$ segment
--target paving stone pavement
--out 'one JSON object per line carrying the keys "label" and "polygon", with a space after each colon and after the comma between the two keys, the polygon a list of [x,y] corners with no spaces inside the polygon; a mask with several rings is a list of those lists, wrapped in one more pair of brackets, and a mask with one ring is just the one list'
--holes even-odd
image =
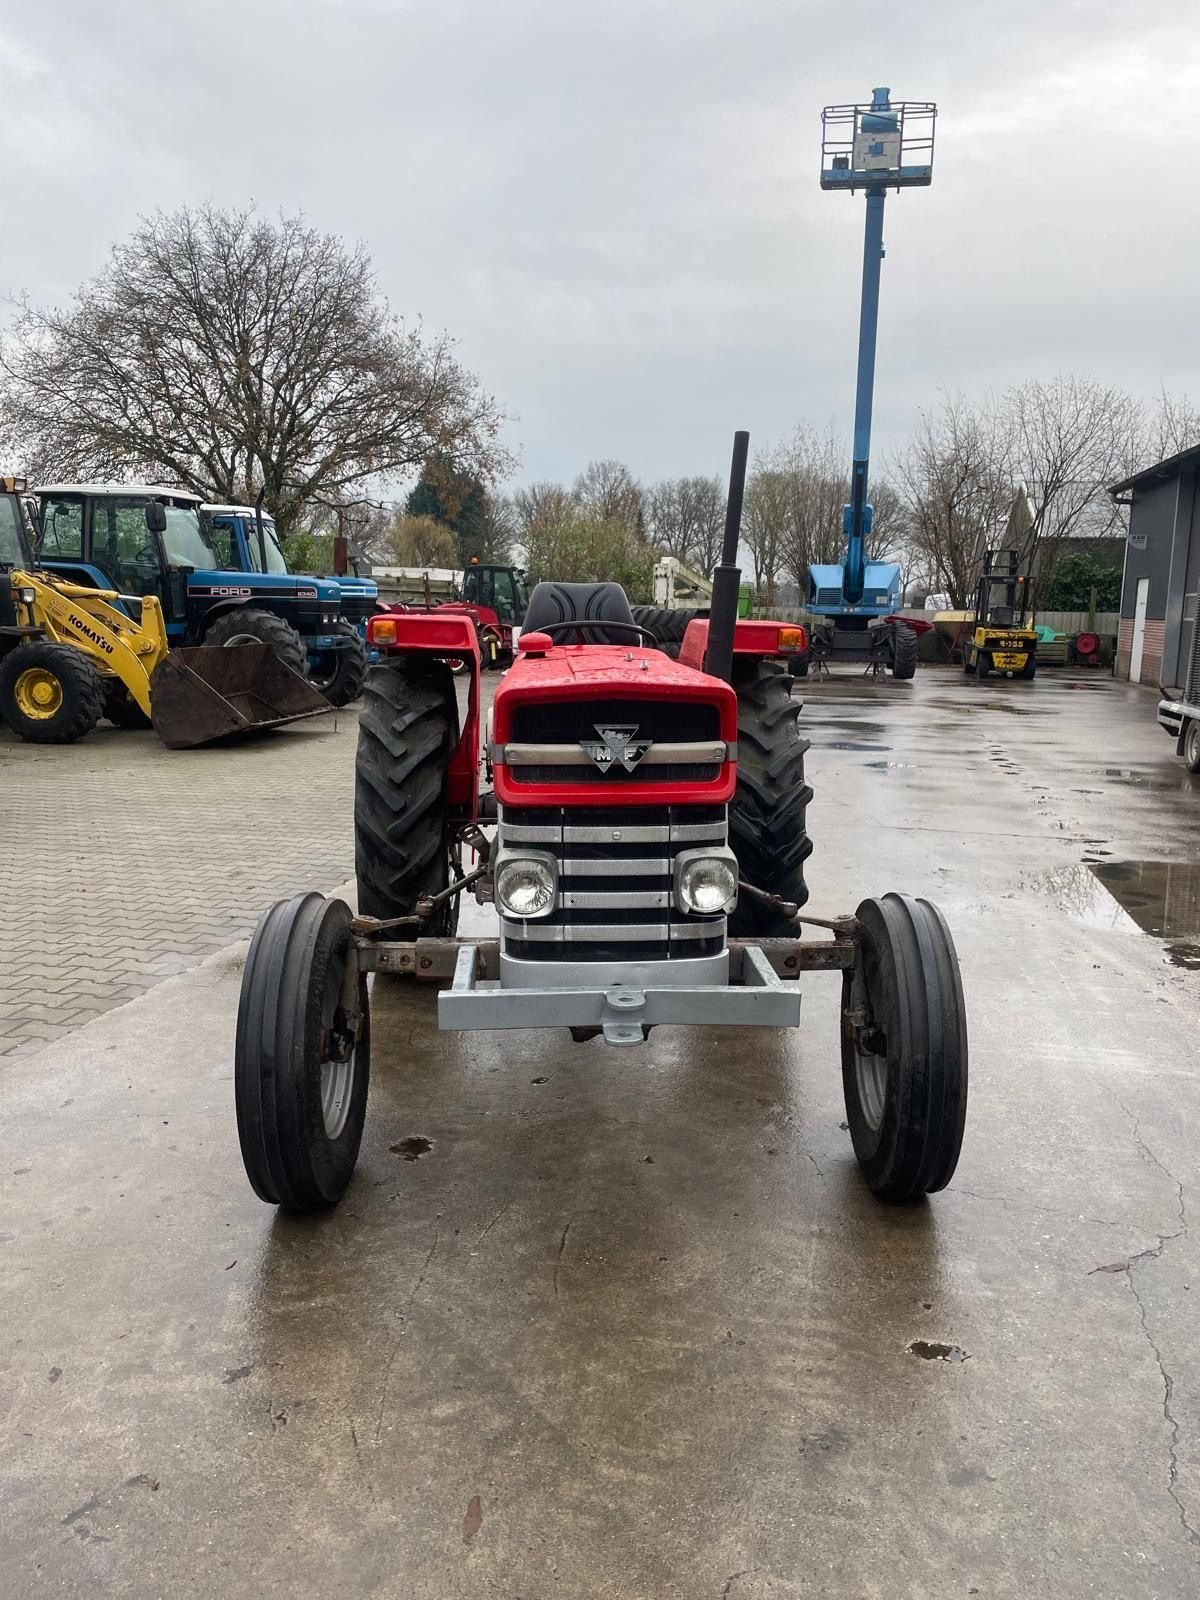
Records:
{"label": "paving stone pavement", "polygon": [[192,751],[169,751],[148,731],[115,730],[103,723],[82,742],[63,747],[28,745],[0,729],[0,1057],[29,1054],[170,976],[197,965],[216,949],[249,935],[263,909],[276,898],[310,889],[330,890],[353,875],[353,767],[357,720],[353,709],[226,746]]}

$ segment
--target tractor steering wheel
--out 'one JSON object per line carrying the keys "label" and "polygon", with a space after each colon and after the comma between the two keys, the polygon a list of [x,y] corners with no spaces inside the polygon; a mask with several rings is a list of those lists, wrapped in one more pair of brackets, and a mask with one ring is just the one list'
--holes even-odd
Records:
{"label": "tractor steering wheel", "polygon": [[599,618],[566,620],[529,629],[529,633],[538,632],[543,633],[553,640],[556,634],[562,631],[592,629],[600,631],[615,628],[634,633],[649,641],[651,648],[657,650],[661,648],[660,642],[651,631],[635,623],[616,619]]}

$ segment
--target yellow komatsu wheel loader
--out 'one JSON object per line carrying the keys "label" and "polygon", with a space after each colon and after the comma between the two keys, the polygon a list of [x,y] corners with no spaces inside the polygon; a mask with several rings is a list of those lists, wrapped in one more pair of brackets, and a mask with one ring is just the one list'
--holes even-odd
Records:
{"label": "yellow komatsu wheel loader", "polygon": [[332,708],[319,693],[275,656],[269,645],[247,644],[228,650],[217,647],[170,651],[162,608],[155,595],[133,596],[82,586],[36,566],[21,479],[0,478],[0,718],[22,739],[38,743],[71,743],[89,733],[103,717],[121,727],[153,726],[164,743],[173,748],[186,748],[232,735],[328,712]]}

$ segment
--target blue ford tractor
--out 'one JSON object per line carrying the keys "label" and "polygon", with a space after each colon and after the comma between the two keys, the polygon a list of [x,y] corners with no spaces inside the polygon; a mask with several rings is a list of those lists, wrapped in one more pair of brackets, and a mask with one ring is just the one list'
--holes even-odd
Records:
{"label": "blue ford tractor", "polygon": [[[315,581],[336,584],[339,597],[338,619],[331,624],[323,624],[318,638],[306,637],[309,680],[337,707],[356,699],[361,692],[367,668],[366,621],[376,610],[380,590],[373,580],[343,574],[335,578],[325,577]],[[260,509],[244,505],[206,505],[201,509],[224,568],[247,575],[300,576],[290,573],[273,520]]]}
{"label": "blue ford tractor", "polygon": [[[245,570],[230,566],[196,495],[162,486],[127,484],[55,484],[36,489],[39,525],[38,565],[83,585],[118,591],[129,602],[150,594],[162,605],[168,638],[172,646],[230,646],[265,642],[285,664],[304,677],[311,661],[337,656],[334,668],[313,682],[333,705],[346,704],[360,692],[365,672],[365,645],[356,628],[341,616],[342,596],[337,581],[289,574],[281,556]],[[156,501],[164,508],[165,528],[161,535],[148,532],[146,506]]]}

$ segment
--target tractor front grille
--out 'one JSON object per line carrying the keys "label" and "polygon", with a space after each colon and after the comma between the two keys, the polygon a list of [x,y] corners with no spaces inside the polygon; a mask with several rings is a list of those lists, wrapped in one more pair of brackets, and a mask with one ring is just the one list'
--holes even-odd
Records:
{"label": "tractor front grille", "polygon": [[343,592],[339,606],[340,615],[356,625],[373,615],[377,606],[377,600],[372,597],[356,595],[348,595]]}
{"label": "tractor front grille", "polygon": [[501,916],[505,954],[516,958],[554,962],[638,961],[684,959],[719,954],[725,947],[726,918],[688,915],[675,909],[673,894],[675,858],[678,851],[727,843],[726,806],[601,807],[501,807],[497,844],[517,850],[524,846],[553,854],[560,866],[557,904],[548,916],[524,921]]}
{"label": "tractor front grille", "polygon": [[[509,776],[513,784],[540,786],[571,783],[597,787],[673,783],[716,783],[720,778],[724,761],[732,757],[721,739],[719,707],[701,702],[573,698],[564,702],[526,703],[514,708],[509,743],[522,757],[508,757]],[[629,770],[616,760],[603,767],[586,754],[585,744],[600,742],[605,730],[628,730],[629,739],[649,746],[648,757]]]}

